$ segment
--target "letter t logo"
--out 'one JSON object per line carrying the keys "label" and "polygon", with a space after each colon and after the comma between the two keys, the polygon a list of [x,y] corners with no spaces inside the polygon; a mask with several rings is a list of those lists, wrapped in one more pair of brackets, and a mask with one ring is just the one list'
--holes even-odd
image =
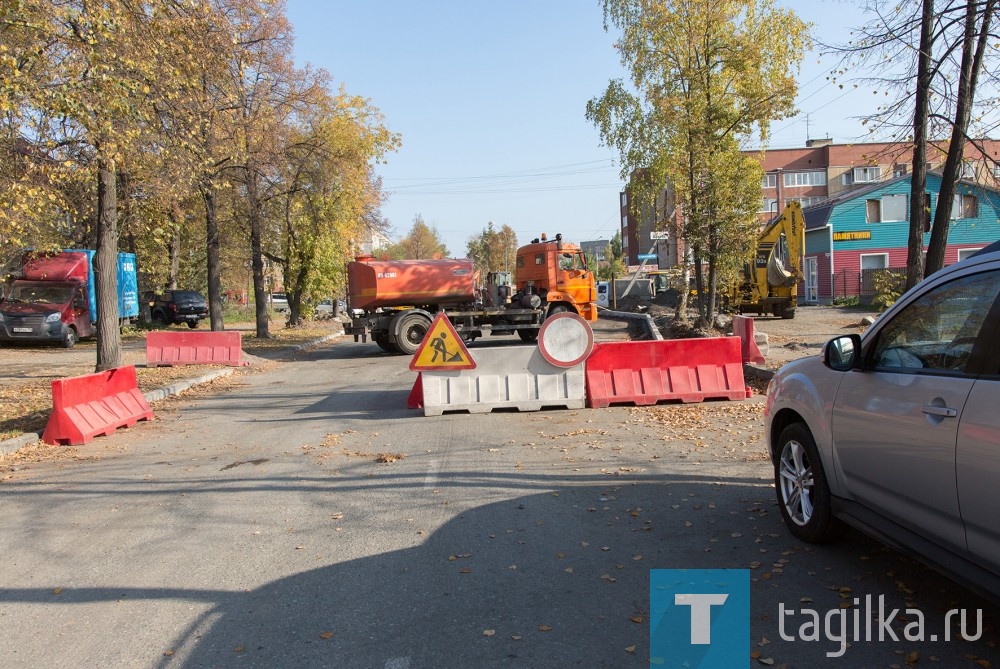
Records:
{"label": "letter t logo", "polygon": [[683,594],[679,593],[674,595],[674,604],[680,606],[690,606],[691,633],[690,637],[692,645],[707,645],[711,643],[711,607],[724,604],[728,598],[728,594]]}

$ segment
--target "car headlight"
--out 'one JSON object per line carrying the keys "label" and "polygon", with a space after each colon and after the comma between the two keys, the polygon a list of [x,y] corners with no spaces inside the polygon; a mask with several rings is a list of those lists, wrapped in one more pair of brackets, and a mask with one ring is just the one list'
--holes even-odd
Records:
{"label": "car headlight", "polygon": [[61,314],[57,312],[49,314],[44,321],[47,323],[57,322],[61,320]]}

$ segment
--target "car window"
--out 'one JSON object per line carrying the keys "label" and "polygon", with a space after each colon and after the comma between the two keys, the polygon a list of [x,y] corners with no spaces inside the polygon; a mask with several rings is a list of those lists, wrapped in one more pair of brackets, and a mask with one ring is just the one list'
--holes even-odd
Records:
{"label": "car window", "polygon": [[875,369],[888,371],[928,369],[939,371],[964,372],[983,322],[1000,289],[1000,269],[963,277],[929,290],[897,313],[879,333],[870,358]]}

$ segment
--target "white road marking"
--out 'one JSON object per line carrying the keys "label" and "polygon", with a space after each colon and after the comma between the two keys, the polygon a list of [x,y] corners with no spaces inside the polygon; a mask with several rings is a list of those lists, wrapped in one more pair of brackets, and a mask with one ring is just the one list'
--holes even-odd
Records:
{"label": "white road marking", "polygon": [[384,669],[409,669],[410,665],[410,657],[401,657],[399,658],[394,658],[387,660],[384,666]]}
{"label": "white road marking", "polygon": [[440,463],[436,460],[432,460],[428,469],[424,482],[424,488],[432,488],[436,486],[437,482],[437,476],[440,469]]}

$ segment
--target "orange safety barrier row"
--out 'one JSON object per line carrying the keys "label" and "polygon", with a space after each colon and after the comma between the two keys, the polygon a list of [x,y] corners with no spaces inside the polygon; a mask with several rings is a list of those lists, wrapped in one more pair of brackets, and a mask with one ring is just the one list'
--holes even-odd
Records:
{"label": "orange safety barrier row", "polygon": [[587,406],[591,408],[606,407],[616,403],[651,405],[661,401],[678,400],[686,403],[714,399],[742,400],[748,397],[744,380],[739,337],[718,337],[656,341],[600,343],[595,345],[592,353],[586,361]]}
{"label": "orange safety barrier row", "polygon": [[757,345],[755,340],[754,321],[752,317],[734,315],[732,323],[733,331],[733,335],[739,337],[741,342],[741,354],[742,362],[747,363],[754,363],[763,364],[765,360]]}
{"label": "orange safety barrier row", "polygon": [[146,367],[183,365],[184,364],[220,364],[234,366],[245,366],[251,363],[242,360],[241,336],[237,331],[188,332],[179,331],[157,331],[148,333],[146,340]]}
{"label": "orange safety barrier row", "polygon": [[53,410],[42,436],[44,442],[50,444],[83,444],[89,442],[93,437],[111,435],[117,428],[134,425],[138,420],[151,420],[154,414],[138,388],[135,366],[125,366],[102,372],[52,381]]}

